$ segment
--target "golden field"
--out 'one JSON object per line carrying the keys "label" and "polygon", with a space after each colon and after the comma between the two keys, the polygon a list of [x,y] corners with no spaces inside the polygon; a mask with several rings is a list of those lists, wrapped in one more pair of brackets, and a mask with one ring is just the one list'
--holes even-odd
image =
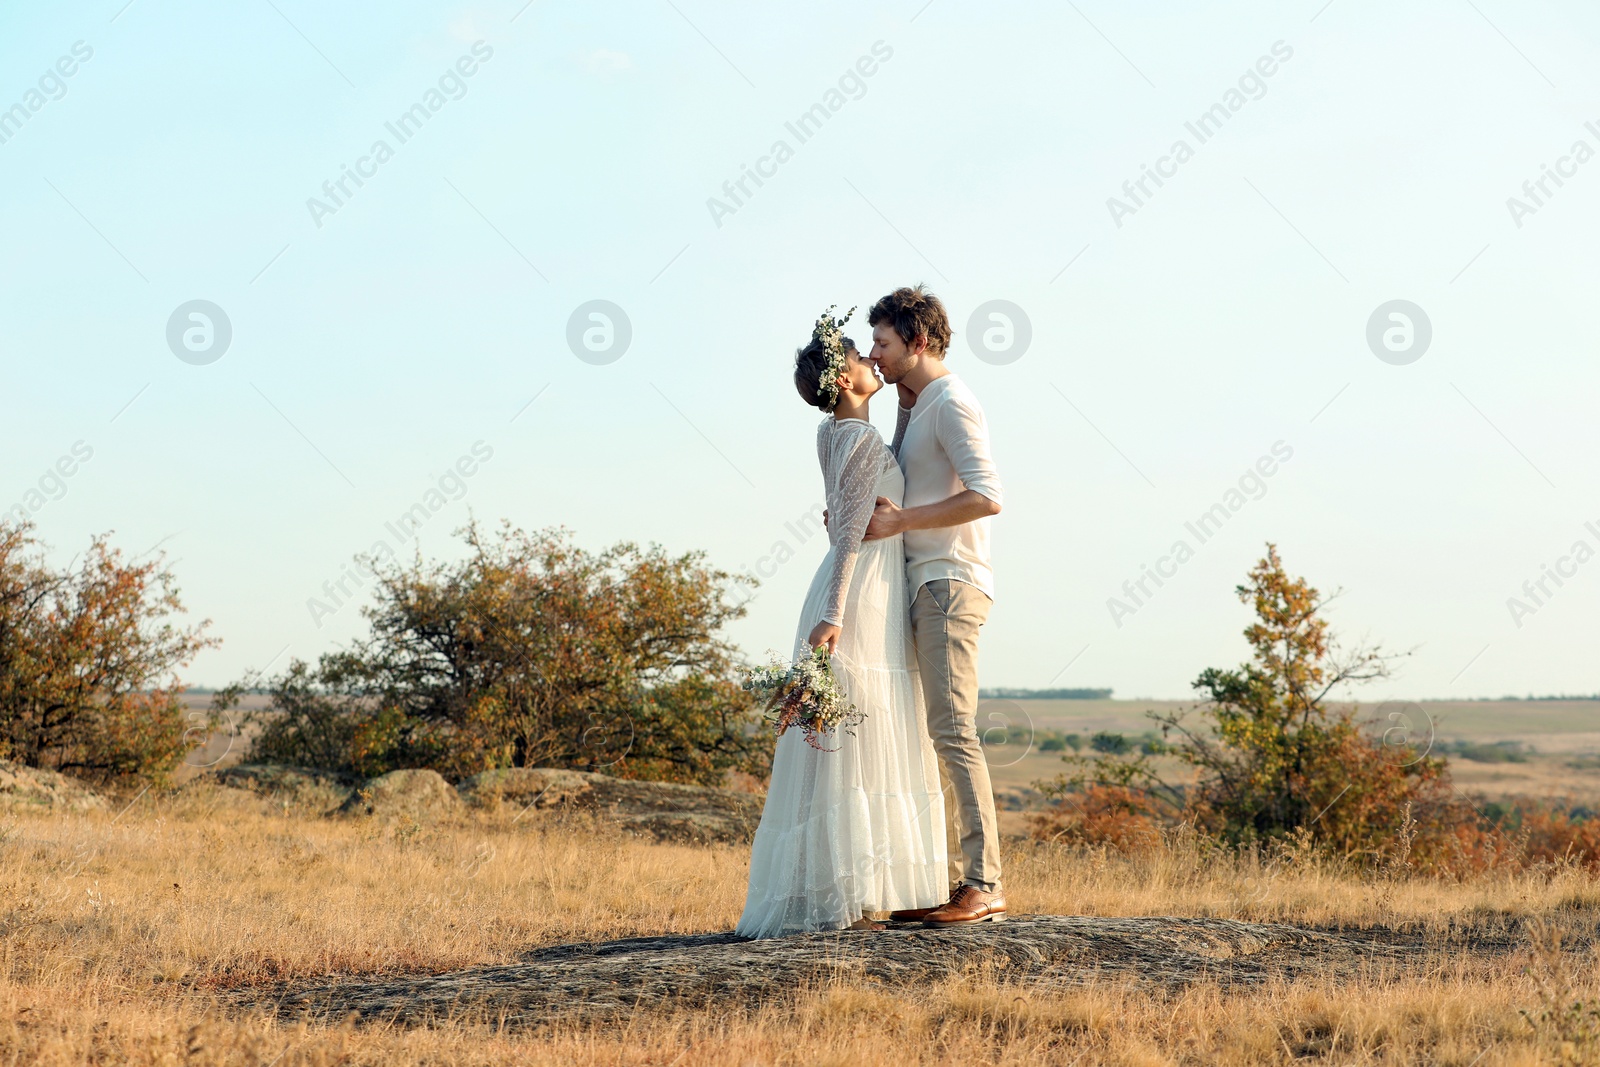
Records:
{"label": "golden field", "polygon": [[[1388,714],[1404,714],[1404,739],[1425,751],[1449,756],[1452,781],[1475,800],[1494,801],[1529,799],[1600,809],[1600,701],[1487,700],[1475,701],[1373,702],[1347,705],[1380,732],[1389,725]],[[1011,700],[996,697],[979,703],[977,724],[985,740],[996,793],[1004,805],[1019,809],[1037,800],[1032,784],[1062,772],[1061,752],[1041,751],[1039,741],[1052,733],[1076,733],[1085,738],[1101,730],[1139,737],[1153,729],[1145,711],[1172,712],[1191,706],[1188,702],[1122,700]],[[1452,749],[1464,741],[1485,744],[1511,742],[1524,747],[1522,760],[1488,763],[1456,757]],[[1174,760],[1161,760],[1158,765],[1171,780],[1183,781],[1190,772]],[[1025,822],[1018,813],[1002,813],[1004,827],[1019,833]]]}
{"label": "golden field", "polygon": [[660,845],[629,837],[590,819],[500,809],[430,825],[335,819],[200,784],[89,815],[0,813],[0,1064],[633,1064],[1414,1063],[1470,1065],[1599,1062],[1600,968],[1592,946],[1600,919],[1600,880],[1560,866],[1451,883],[1396,872],[1358,877],[1303,855],[1223,860],[1180,838],[1152,856],[1123,857],[1016,840],[1008,848],[1007,892],[1013,913],[1211,916],[1396,932],[1423,939],[1417,967],[1406,975],[1350,974],[1232,989],[1199,983],[1174,992],[1110,983],[1054,991],[1004,983],[981,974],[915,989],[829,983],[750,1008],[637,1015],[625,1024],[554,1024],[529,1032],[466,1024],[410,1029],[352,1022],[309,1023],[236,1008],[239,991],[344,976],[432,973],[515,960],[529,949],[574,941],[729,930],[742,905],[747,855],[742,847]]}

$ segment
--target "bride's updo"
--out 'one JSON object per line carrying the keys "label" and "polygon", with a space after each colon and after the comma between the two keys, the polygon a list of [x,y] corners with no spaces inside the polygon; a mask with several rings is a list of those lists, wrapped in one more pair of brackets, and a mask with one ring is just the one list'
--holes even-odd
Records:
{"label": "bride's updo", "polygon": [[[814,337],[807,345],[797,350],[794,371],[794,383],[802,399],[808,404],[824,411],[831,411],[836,401],[836,396],[821,388],[821,379],[828,362],[828,356],[823,340]],[[859,352],[850,337],[842,337],[841,343],[846,354]]]}

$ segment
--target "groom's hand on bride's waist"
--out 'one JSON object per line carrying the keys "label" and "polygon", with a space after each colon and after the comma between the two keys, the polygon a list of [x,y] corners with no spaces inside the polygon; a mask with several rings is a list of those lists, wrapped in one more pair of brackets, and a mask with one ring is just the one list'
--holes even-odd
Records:
{"label": "groom's hand on bride's waist", "polygon": [[875,540],[894,536],[904,531],[903,510],[888,498],[879,496],[876,501],[876,507],[870,519],[864,535],[864,540]]}
{"label": "groom's hand on bride's waist", "polygon": [[998,503],[974,490],[965,490],[937,503],[907,508],[901,508],[888,499],[880,496],[864,536],[865,540],[883,539],[914,530],[927,530],[958,526],[998,514],[1001,509]]}

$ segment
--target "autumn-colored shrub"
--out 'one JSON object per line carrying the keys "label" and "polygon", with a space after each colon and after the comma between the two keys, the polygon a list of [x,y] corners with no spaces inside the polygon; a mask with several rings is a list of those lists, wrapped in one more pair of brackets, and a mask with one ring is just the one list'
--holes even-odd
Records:
{"label": "autumn-colored shrub", "polygon": [[1600,818],[1576,816],[1570,811],[1543,803],[1518,805],[1507,829],[1517,835],[1521,849],[1528,862],[1572,863],[1600,874]]}
{"label": "autumn-colored shrub", "polygon": [[1062,794],[1044,810],[1032,813],[1028,817],[1031,837],[1048,841],[1090,846],[1107,846],[1120,853],[1131,854],[1157,849],[1162,843],[1160,815],[1148,794],[1141,790],[1090,783],[1083,791]]}
{"label": "autumn-colored shrub", "polygon": [[[1458,826],[1477,822],[1472,808],[1451,790],[1444,759],[1373,734],[1348,711],[1329,704],[1329,696],[1342,686],[1388,677],[1394,658],[1375,646],[1340,652],[1320,614],[1328,601],[1305,581],[1287,575],[1274,545],[1236,594],[1254,609],[1256,621],[1244,631],[1253,659],[1235,669],[1206,669],[1193,685],[1203,698],[1195,707],[1174,713],[1148,713],[1161,730],[1165,745],[1097,746],[1098,754],[1065,757],[1076,772],[1039,785],[1047,794],[1064,798],[1110,787],[1124,810],[1173,824],[1184,822],[1230,846],[1245,847],[1302,837],[1334,855],[1362,864],[1405,863],[1447,867],[1461,847]],[[1173,757],[1193,771],[1193,781],[1173,782],[1162,776],[1160,758]]]}
{"label": "autumn-colored shrub", "polygon": [[749,581],[706,566],[702,553],[675,556],[625,543],[594,553],[575,547],[564,530],[526,533],[503,524],[497,536],[486,536],[475,523],[460,531],[469,551],[460,562],[375,565],[374,605],[364,610],[371,632],[343,651],[325,655],[314,665],[299,661],[263,684],[270,697],[253,756],[372,775],[399,768],[426,766],[454,779],[497,767],[555,766],[640,778],[716,784],[734,769],[764,776],[771,746],[736,678],[737,653],[721,631],[745,612],[731,588]]}
{"label": "autumn-colored shrub", "polygon": [[93,538],[86,552],[64,569],[51,567],[29,524],[0,523],[0,758],[106,783],[165,780],[184,753],[206,740],[205,723],[187,717],[177,672],[199,651],[217,642],[202,636],[209,623],[185,629],[171,621],[184,612],[175,582],[161,555],[143,562],[126,561],[105,536]]}

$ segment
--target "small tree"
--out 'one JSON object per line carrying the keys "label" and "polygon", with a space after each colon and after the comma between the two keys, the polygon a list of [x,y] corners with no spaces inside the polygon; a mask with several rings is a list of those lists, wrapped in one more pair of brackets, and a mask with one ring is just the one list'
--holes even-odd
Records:
{"label": "small tree", "polygon": [[469,551],[460,562],[394,565],[378,573],[370,634],[343,652],[323,656],[315,667],[297,660],[268,686],[271,697],[255,755],[371,774],[402,767],[430,767],[454,778],[497,767],[555,766],[661,780],[715,782],[730,768],[763,773],[771,740],[754,729],[754,708],[735,680],[736,652],[719,632],[745,611],[728,593],[746,580],[706,567],[700,553],[673,556],[626,542],[594,554],[575,547],[563,530],[524,533],[506,524],[491,538],[473,522],[461,532]]}
{"label": "small tree", "polygon": [[[1173,818],[1186,818],[1235,846],[1302,835],[1351,858],[1378,858],[1407,847],[1422,856],[1448,848],[1458,807],[1450,802],[1445,760],[1373,738],[1348,710],[1332,707],[1328,698],[1339,687],[1388,677],[1395,658],[1374,645],[1341,655],[1320,613],[1330,599],[1285,571],[1274,544],[1236,594],[1254,609],[1256,621],[1243,632],[1252,650],[1252,661],[1234,669],[1206,669],[1193,685],[1203,698],[1195,709],[1147,713],[1168,741],[1128,755],[1108,751],[1097,757],[1068,757],[1078,771],[1042,786],[1058,795],[1096,785],[1124,790],[1141,812],[1164,808]],[[1194,772],[1193,784],[1165,780],[1154,760],[1162,748]],[[1199,724],[1188,721],[1198,711]]]}
{"label": "small tree", "polygon": [[0,523],[0,758],[107,782],[132,779],[162,782],[185,752],[205,738],[187,737],[178,671],[200,651],[218,643],[202,636],[210,621],[185,629],[170,620],[184,612],[177,587],[163,556],[143,563],[126,562],[105,536],[93,538],[86,554],[61,571],[49,567],[29,524]]}

